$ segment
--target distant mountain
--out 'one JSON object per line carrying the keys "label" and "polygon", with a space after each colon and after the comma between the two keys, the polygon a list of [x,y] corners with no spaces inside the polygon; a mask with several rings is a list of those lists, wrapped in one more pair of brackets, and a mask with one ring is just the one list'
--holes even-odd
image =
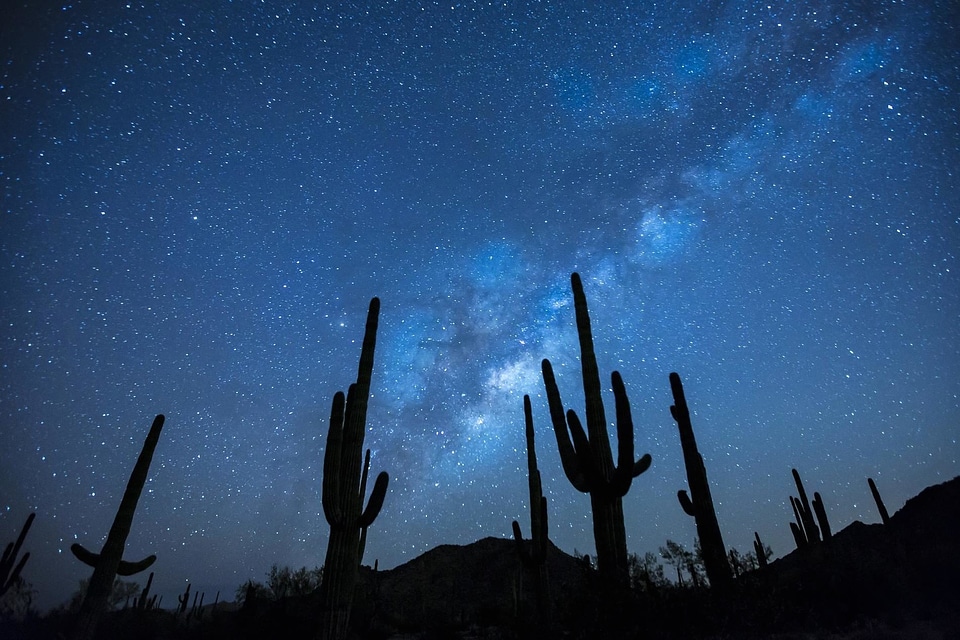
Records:
{"label": "distant mountain", "polygon": [[[532,572],[521,564],[515,540],[489,537],[464,546],[441,545],[392,570],[374,571],[368,567],[362,567],[360,592],[356,606],[358,619],[372,622],[371,627],[387,630],[457,629],[471,626],[510,625],[519,618],[532,617],[535,604]],[[560,601],[577,591],[591,572],[583,562],[563,552],[551,543],[547,555],[551,600]]]}

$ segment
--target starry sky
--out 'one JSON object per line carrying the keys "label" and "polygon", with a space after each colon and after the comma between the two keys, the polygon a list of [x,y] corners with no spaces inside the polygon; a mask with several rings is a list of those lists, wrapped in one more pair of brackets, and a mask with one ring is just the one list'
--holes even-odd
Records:
{"label": "starry sky", "polygon": [[564,478],[547,412],[539,361],[551,358],[567,406],[583,407],[569,273],[583,274],[603,380],[619,369],[633,405],[637,455],[650,452],[654,463],[623,500],[630,551],[654,551],[669,538],[691,546],[696,529],[675,498],[686,485],[668,382],[669,371],[681,373],[727,544],[747,552],[756,529],[779,557],[791,550],[791,466],[825,499],[834,528],[879,520],[865,480],[874,476],[891,512],[923,488],[960,474],[960,179],[960,6],[953,2],[497,2],[37,2],[8,3],[0,40],[0,542],[12,541],[30,510],[38,513],[25,547],[33,554],[24,572],[44,608],[63,602],[90,571],[69,554],[70,543],[100,548],[154,414],[168,416],[127,545],[128,560],[156,553],[154,588],[169,606],[186,585],[227,600],[247,578],[263,579],[273,562],[294,567],[322,565],[328,530],[320,506],[322,460],[331,397],[355,379],[366,308],[373,295],[383,300],[366,444],[392,480],[383,510],[370,531],[365,562],[391,568],[439,544],[509,536],[513,518],[529,533],[522,397],[531,396],[552,538],[563,550],[593,553],[589,500]]}

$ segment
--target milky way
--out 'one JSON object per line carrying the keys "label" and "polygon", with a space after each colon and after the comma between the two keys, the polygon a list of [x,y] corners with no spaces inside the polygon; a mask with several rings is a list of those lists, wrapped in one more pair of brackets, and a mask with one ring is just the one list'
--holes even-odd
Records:
{"label": "milky way", "polygon": [[273,563],[295,567],[321,565],[328,532],[319,504],[322,458],[331,398],[355,377],[366,304],[375,295],[383,302],[366,443],[373,449],[373,469],[392,475],[384,509],[369,533],[365,562],[393,567],[438,544],[508,536],[513,518],[528,527],[522,396],[531,395],[552,540],[566,551],[593,552],[589,503],[563,476],[546,408],[539,361],[550,357],[567,404],[583,405],[569,273],[583,275],[602,376],[621,371],[633,406],[637,452],[653,455],[653,468],[636,480],[624,503],[630,551],[654,551],[669,538],[691,546],[696,529],[675,498],[685,479],[676,427],[670,417],[669,371],[682,374],[726,543],[747,552],[756,530],[779,556],[790,551],[792,466],[825,498],[835,530],[855,520],[878,521],[865,479],[873,476],[892,511],[924,487],[958,475],[960,402],[960,180],[958,10],[955,3],[692,3],[474,3],[348,3],[323,6],[252,2],[106,4],[82,1],[12,6],[2,26],[0,282],[0,543],[14,539],[28,512],[36,511],[25,572],[44,608],[63,602],[90,571],[69,554],[69,544],[101,545],[153,415],[168,416],[126,549],[130,559],[157,553],[155,588],[171,598],[186,585],[228,599],[247,578],[262,579]]}

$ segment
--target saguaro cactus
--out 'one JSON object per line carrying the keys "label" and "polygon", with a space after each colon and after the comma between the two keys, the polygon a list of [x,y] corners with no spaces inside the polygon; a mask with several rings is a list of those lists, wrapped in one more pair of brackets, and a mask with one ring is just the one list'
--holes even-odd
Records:
{"label": "saguaro cactus", "polygon": [[541,476],[538,468],[535,447],[535,438],[531,404],[529,396],[524,395],[525,429],[528,471],[528,484],[530,503],[531,539],[528,543],[523,538],[518,521],[512,521],[513,534],[518,546],[518,550],[522,563],[534,572],[538,616],[541,621],[548,621],[550,617],[546,556],[548,544],[548,532],[547,501],[542,492]]}
{"label": "saguaro cactus", "polygon": [[648,469],[652,461],[649,453],[634,462],[634,434],[629,402],[621,376],[617,371],[611,376],[616,409],[618,446],[618,457],[616,467],[613,461],[601,393],[601,386],[586,300],[579,275],[573,272],[571,279],[581,355],[581,364],[586,410],[587,432],[574,410],[565,412],[551,363],[547,358],[542,361],[542,370],[549,408],[564,472],[574,488],[591,496],[598,571],[617,582],[626,584],[628,580],[627,552],[622,503],[622,498],[630,488],[633,479]]}
{"label": "saguaro cactus", "polygon": [[366,417],[374,357],[380,303],[378,297],[370,301],[361,353],[357,381],[350,386],[346,398],[341,391],[334,395],[324,459],[322,490],[322,506],[330,530],[321,588],[321,605],[319,637],[324,640],[340,640],[346,636],[362,552],[361,539],[365,540],[365,531],[376,518],[383,504],[389,480],[387,472],[379,473],[365,510],[363,504],[369,467],[369,450],[361,472],[361,456],[366,428]]}
{"label": "saguaro cactus", "polygon": [[155,554],[137,562],[129,562],[122,559],[125,543],[129,534],[137,504],[148,474],[149,468],[164,422],[164,415],[156,415],[131,475],[113,523],[100,554],[94,553],[77,544],[71,545],[71,550],[78,559],[94,568],[86,594],[83,600],[72,637],[77,640],[91,638],[101,615],[105,609],[117,575],[126,576],[133,575],[147,569],[156,559]]}
{"label": "saguaro cactus", "polygon": [[732,574],[713,503],[703,459],[698,449],[681,380],[676,372],[669,374],[669,379],[674,403],[669,409],[678,427],[690,493],[685,490],[678,490],[678,498],[681,506],[686,513],[695,518],[696,526],[707,576],[712,586],[724,586],[732,580]]}
{"label": "saguaro cactus", "polygon": [[15,561],[18,555],[36,514],[29,514],[21,531],[14,543],[8,543],[0,560],[0,596],[2,596],[17,583],[21,572],[30,556],[29,551],[23,555],[19,562]]}
{"label": "saguaro cactus", "polygon": [[[792,474],[798,490],[799,497],[790,496],[790,501],[796,522],[789,524],[798,548],[821,542],[821,532],[824,540],[832,536],[823,501],[819,493],[815,492],[812,508],[807,496],[806,492],[798,471],[792,468]],[[818,528],[817,521],[821,524]]]}

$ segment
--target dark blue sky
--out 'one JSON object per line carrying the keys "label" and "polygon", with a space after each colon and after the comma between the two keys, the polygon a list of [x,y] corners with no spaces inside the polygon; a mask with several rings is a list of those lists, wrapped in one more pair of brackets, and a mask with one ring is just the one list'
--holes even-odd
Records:
{"label": "dark blue sky", "polygon": [[157,552],[155,588],[171,597],[189,582],[211,594],[263,576],[272,565],[322,564],[328,530],[320,508],[321,465],[330,399],[355,376],[366,305],[374,294],[384,301],[366,442],[392,481],[382,513],[370,532],[365,560],[393,567],[436,545],[509,535],[512,518],[528,530],[522,396],[532,395],[551,537],[562,549],[593,553],[588,501],[562,475],[539,372],[541,358],[553,360],[567,404],[581,404],[569,273],[583,274],[604,379],[619,369],[633,404],[637,453],[651,452],[653,465],[624,499],[629,548],[643,554],[672,539],[691,545],[696,530],[675,499],[685,482],[667,375],[682,374],[726,542],[746,552],[756,529],[779,557],[790,550],[791,466],[825,497],[834,527],[878,519],[865,480],[874,476],[892,511],[924,487],[960,474],[960,264],[959,8],[953,2],[766,3],[339,3],[321,7],[264,2],[106,3],[18,3],[7,11],[0,43],[0,185],[0,541],[13,540],[28,512],[37,510],[26,573],[45,607],[65,600],[89,570],[69,555],[69,544],[101,545],[153,415],[168,418],[127,546],[130,559]]}

